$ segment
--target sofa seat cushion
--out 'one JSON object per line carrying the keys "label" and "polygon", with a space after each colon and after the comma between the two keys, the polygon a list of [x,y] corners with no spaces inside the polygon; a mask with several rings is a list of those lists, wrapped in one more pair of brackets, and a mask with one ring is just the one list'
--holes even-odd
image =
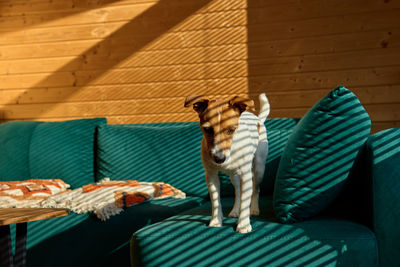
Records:
{"label": "sofa seat cushion", "polygon": [[[157,222],[184,211],[201,205],[207,201],[201,198],[188,196],[186,199],[164,199],[154,200],[134,206],[130,207],[118,215],[112,217],[106,221],[102,221],[91,214],[78,214],[72,213],[65,217],[33,222],[28,222],[27,253],[27,262],[28,266],[52,267],[57,262],[56,266],[74,266],[78,267],[95,266],[130,266],[129,251],[129,240],[132,233],[143,227],[152,223]],[[15,237],[15,226],[11,226],[13,231],[12,236]]]}
{"label": "sofa seat cushion", "polygon": [[[159,266],[165,264],[172,266],[277,266],[294,265],[313,266],[317,265],[326,266],[376,266],[378,258],[375,236],[368,228],[360,224],[336,218],[319,217],[312,220],[287,225],[280,223],[273,217],[272,202],[271,198],[261,197],[261,216],[251,218],[253,230],[250,234],[239,234],[235,232],[236,218],[224,218],[224,226],[217,228],[207,227],[210,217],[211,209],[209,204],[188,211],[137,231],[133,236],[131,242],[131,257],[134,265]],[[227,215],[233,203],[233,198],[224,198],[222,202],[224,209],[224,214]]]}

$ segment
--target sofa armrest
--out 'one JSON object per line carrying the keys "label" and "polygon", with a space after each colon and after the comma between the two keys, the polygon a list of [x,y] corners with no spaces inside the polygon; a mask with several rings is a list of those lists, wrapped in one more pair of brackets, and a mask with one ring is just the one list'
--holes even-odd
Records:
{"label": "sofa armrest", "polygon": [[400,128],[393,128],[375,134],[370,136],[367,142],[367,159],[368,163],[367,168],[372,184],[373,229],[376,234],[379,250],[380,266],[400,266],[400,207]]}

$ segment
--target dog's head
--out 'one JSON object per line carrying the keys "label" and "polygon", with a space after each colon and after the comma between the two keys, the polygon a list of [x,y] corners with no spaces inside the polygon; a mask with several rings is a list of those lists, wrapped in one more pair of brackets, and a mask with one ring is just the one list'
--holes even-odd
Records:
{"label": "dog's head", "polygon": [[247,110],[254,110],[254,103],[252,100],[236,96],[232,98],[223,100],[212,100],[203,96],[188,96],[185,101],[185,107],[192,106],[194,110],[198,113],[200,120],[200,126],[205,138],[207,146],[206,148],[209,156],[216,164],[222,164],[230,155],[230,150],[232,143],[233,137],[237,130],[241,113]]}

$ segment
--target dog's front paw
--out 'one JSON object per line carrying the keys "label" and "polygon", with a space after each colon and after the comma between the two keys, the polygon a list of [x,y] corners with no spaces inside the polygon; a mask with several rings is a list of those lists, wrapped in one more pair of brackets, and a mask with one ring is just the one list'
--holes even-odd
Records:
{"label": "dog's front paw", "polygon": [[244,226],[240,226],[238,225],[236,229],[236,232],[241,233],[250,233],[252,230],[252,228],[250,224]]}
{"label": "dog's front paw", "polygon": [[222,225],[222,220],[216,219],[211,219],[208,226],[211,227],[221,227]]}

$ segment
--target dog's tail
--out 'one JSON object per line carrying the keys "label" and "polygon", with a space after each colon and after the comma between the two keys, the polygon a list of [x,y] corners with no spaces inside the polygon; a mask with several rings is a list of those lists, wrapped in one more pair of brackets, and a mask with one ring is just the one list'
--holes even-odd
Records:
{"label": "dog's tail", "polygon": [[263,124],[270,112],[270,105],[268,99],[265,94],[266,93],[263,93],[259,95],[260,107],[260,112],[258,116],[258,117]]}

